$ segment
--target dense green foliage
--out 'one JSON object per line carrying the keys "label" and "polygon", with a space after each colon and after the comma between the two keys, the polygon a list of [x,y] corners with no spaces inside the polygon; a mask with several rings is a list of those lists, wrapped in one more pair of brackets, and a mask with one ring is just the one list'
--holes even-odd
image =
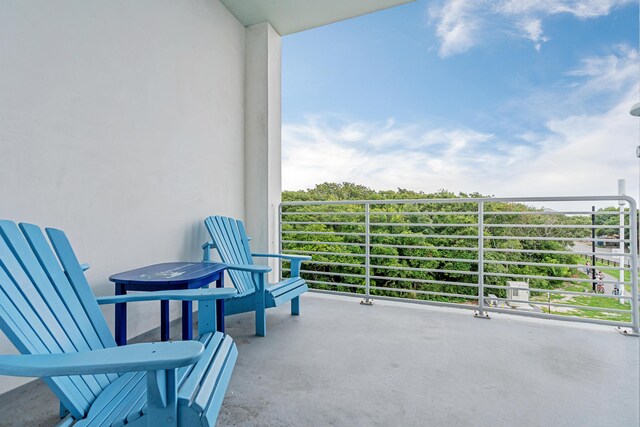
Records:
{"label": "dense green foliage", "polygon": [[[454,302],[474,301],[472,296],[477,295],[478,271],[478,203],[467,199],[485,197],[479,194],[456,194],[442,190],[435,193],[416,192],[403,189],[395,191],[376,191],[363,186],[349,183],[325,183],[305,191],[284,191],[283,202],[385,200],[385,204],[370,204],[370,282],[372,294]],[[485,295],[492,293],[504,298],[505,290],[494,286],[505,286],[507,280],[529,281],[532,288],[555,289],[575,273],[574,265],[582,263],[577,255],[553,253],[570,249],[569,237],[590,237],[590,228],[566,228],[567,225],[588,225],[591,221],[589,216],[558,214],[518,203],[488,202],[484,204],[485,278]],[[284,205],[283,210],[283,247],[286,252],[313,253],[313,262],[305,264],[305,276],[314,287],[351,292],[363,292],[365,267],[365,208],[362,203],[327,205]],[[420,203],[394,203],[388,201],[420,199]],[[434,199],[450,199],[447,203],[424,201]],[[549,240],[528,240],[535,237]]]}
{"label": "dense green foliage", "polygon": [[[620,223],[619,207],[609,207],[598,210],[595,215],[594,221],[597,226],[609,226],[605,228],[598,228],[596,231],[596,236],[606,238],[617,238],[619,234],[619,221]],[[629,226],[629,222],[628,207],[624,210],[627,214],[624,217],[625,226]],[[625,228],[625,239],[629,239],[629,228]]]}

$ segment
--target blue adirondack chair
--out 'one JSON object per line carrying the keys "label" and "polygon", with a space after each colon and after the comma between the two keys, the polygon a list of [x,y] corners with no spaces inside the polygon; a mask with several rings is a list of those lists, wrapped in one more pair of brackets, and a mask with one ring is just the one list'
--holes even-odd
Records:
{"label": "blue adirondack chair", "polygon": [[[183,291],[152,292],[141,294],[95,298],[66,236],[59,230],[46,228],[47,239],[41,229],[34,225],[0,221],[0,327],[22,355],[0,355],[0,375],[42,377],[61,402],[61,420],[58,426],[214,426],[237,356],[237,348],[231,338],[215,330],[215,299],[232,297],[236,289],[203,289]],[[213,322],[201,322],[199,341],[148,343],[117,347],[98,304],[155,300],[160,299],[199,300],[200,316],[208,316]]]}
{"label": "blue adirondack chair", "polygon": [[[251,253],[248,238],[242,221],[231,218],[219,216],[211,216],[205,219],[205,225],[212,239],[203,245],[204,252],[203,261],[210,261],[210,248],[215,247],[224,263],[228,265],[228,272],[238,293],[232,299],[225,301],[225,315],[255,311],[256,321],[256,334],[260,336],[266,336],[266,308],[276,307],[285,302],[291,301],[291,315],[299,315],[299,296],[308,290],[307,284],[300,276],[300,266],[302,261],[311,259],[312,257],[283,254],[271,254]],[[264,275],[272,270],[268,267],[254,264],[253,257],[272,257],[286,259],[291,262],[291,277],[274,284],[265,285]]]}

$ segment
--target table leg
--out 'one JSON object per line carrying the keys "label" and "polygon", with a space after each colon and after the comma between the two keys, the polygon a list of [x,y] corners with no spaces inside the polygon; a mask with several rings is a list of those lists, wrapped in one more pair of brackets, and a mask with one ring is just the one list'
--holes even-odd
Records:
{"label": "table leg", "polygon": [[182,301],[182,340],[190,340],[193,338],[192,329],[192,301]]}
{"label": "table leg", "polygon": [[[224,300],[216,300],[216,320],[217,330],[224,333],[225,329],[225,321],[224,304]],[[224,273],[220,273],[220,275],[216,283],[217,288],[224,288]]]}
{"label": "table leg", "polygon": [[169,300],[161,300],[160,305],[161,303],[161,341],[168,341],[170,338],[169,312]]}
{"label": "table leg", "polygon": [[[115,341],[118,346],[126,345],[127,341],[127,303],[115,303]],[[126,295],[126,287],[124,284],[120,284],[116,283],[115,288],[115,295]]]}

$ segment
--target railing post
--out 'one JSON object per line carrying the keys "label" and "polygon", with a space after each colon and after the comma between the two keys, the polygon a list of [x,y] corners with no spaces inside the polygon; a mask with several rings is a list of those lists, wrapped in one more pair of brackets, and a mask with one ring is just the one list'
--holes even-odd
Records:
{"label": "railing post", "polygon": [[595,293],[597,289],[596,277],[597,271],[596,267],[598,259],[596,255],[596,216],[595,211],[596,213],[596,207],[592,205],[591,214],[591,223],[592,227],[591,230],[591,234],[592,242],[591,240],[592,259],[591,278],[592,289]]}
{"label": "railing post", "polygon": [[489,319],[489,317],[484,308],[484,201],[478,201],[478,252],[478,310],[474,315],[475,317]]}
{"label": "railing post", "polygon": [[[625,200],[621,199],[618,201],[619,209],[619,247],[618,252],[621,254],[625,254],[625,245],[624,241],[625,237],[625,214],[624,205],[626,204]],[[624,296],[625,292],[624,280],[624,271],[619,269],[619,283],[614,285],[614,289],[620,297],[619,302],[621,304],[625,304]],[[626,182],[623,178],[618,181],[618,192],[620,196],[624,196],[626,191]],[[622,255],[617,259],[621,262],[618,265],[619,268],[623,260],[623,256]],[[614,259],[612,262],[614,266],[616,266],[616,262]],[[617,251],[612,250],[612,254]],[[631,211],[629,211],[629,215],[631,215]]]}
{"label": "railing post", "polygon": [[637,336],[640,332],[639,306],[638,295],[638,228],[636,212],[637,206],[635,201],[631,200],[629,203],[630,234],[631,264],[631,291],[632,298],[631,302],[632,312],[632,335]]}
{"label": "railing post", "polygon": [[365,202],[365,267],[365,297],[360,303],[364,305],[371,305],[374,303],[370,297],[370,232],[370,206],[369,202]]}

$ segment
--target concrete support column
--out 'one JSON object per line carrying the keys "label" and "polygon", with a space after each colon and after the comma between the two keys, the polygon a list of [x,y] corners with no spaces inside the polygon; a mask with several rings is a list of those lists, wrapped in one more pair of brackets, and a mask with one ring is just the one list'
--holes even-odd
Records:
{"label": "concrete support column", "polygon": [[[269,23],[261,23],[246,28],[245,42],[245,219],[248,233],[252,238],[251,247],[256,252],[278,253],[279,248],[278,217],[278,207],[281,200],[281,37]],[[271,281],[275,280],[278,264],[277,260],[268,260],[269,265],[275,270],[270,277]]]}

